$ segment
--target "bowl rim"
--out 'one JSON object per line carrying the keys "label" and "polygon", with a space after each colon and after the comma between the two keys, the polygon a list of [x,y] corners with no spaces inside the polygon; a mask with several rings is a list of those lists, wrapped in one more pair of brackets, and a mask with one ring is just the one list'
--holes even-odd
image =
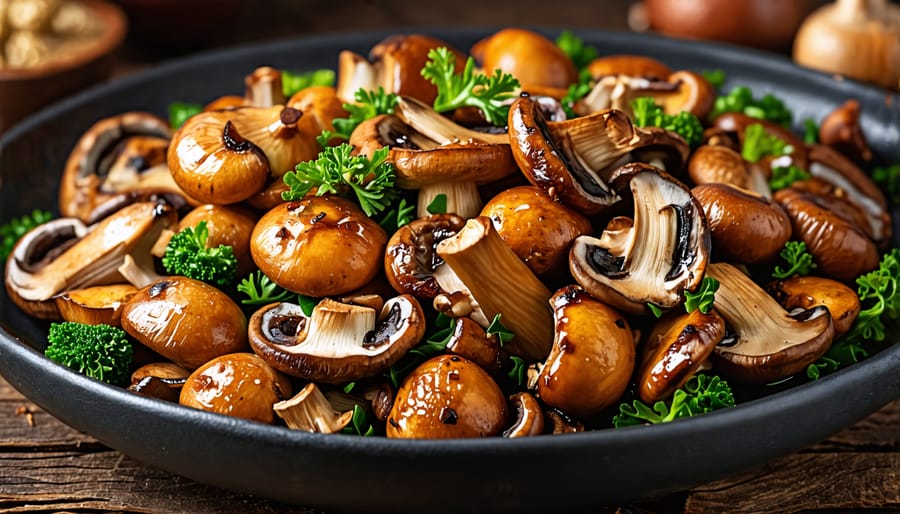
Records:
{"label": "bowl rim", "polygon": [[8,82],[33,80],[80,68],[107,55],[114,53],[121,45],[126,36],[128,24],[127,18],[123,10],[118,6],[104,0],[78,0],[96,13],[101,20],[100,24],[104,29],[100,37],[94,42],[81,51],[46,65],[23,68],[6,68],[0,67],[0,81]]}

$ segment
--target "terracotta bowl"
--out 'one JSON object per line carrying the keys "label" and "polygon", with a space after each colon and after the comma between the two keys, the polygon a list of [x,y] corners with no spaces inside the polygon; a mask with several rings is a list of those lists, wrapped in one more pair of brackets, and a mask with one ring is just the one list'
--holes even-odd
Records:
{"label": "terracotta bowl", "polygon": [[94,44],[88,46],[81,52],[44,66],[19,69],[0,69],[0,134],[24,117],[56,100],[71,94],[85,87],[109,78],[114,62],[114,54],[123,42],[127,28],[126,17],[120,8],[101,0],[81,0],[85,5],[94,12],[104,31]]}

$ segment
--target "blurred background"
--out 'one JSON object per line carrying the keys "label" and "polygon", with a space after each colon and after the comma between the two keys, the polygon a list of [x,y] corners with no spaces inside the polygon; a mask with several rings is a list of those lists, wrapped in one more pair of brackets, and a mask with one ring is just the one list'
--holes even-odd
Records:
{"label": "blurred background", "polygon": [[673,36],[721,41],[791,55],[803,64],[857,77],[896,89],[900,75],[900,8],[896,1],[874,0],[569,0],[562,2],[533,2],[526,0],[459,0],[412,5],[406,0],[324,1],[268,0],[250,2],[235,0],[0,0],[0,132],[39,108],[97,82],[120,77],[173,58],[205,50],[330,32],[432,26],[545,26],[575,29],[654,31]]}

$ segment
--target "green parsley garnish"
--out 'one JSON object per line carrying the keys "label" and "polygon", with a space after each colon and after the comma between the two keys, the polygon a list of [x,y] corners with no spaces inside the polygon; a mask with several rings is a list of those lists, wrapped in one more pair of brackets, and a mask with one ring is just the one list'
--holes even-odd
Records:
{"label": "green parsley garnish", "polygon": [[285,98],[289,98],[298,92],[309,87],[318,86],[333,86],[335,83],[335,71],[328,69],[321,69],[303,73],[297,73],[286,70],[281,70],[282,90]]}
{"label": "green parsley garnish", "polygon": [[701,313],[708,314],[712,307],[715,300],[715,294],[719,287],[719,281],[711,277],[704,277],[697,292],[685,291],[685,310],[689,313],[699,309]]}
{"label": "green parsley garnish", "polygon": [[709,82],[712,87],[718,91],[723,87],[726,80],[726,75],[723,69],[714,69],[712,70],[705,70],[701,71],[701,74],[706,81]]}
{"label": "green parsley garnish", "polygon": [[364,409],[357,404],[354,405],[350,423],[342,430],[342,433],[368,437],[374,435],[375,432],[373,426],[369,423],[367,414]]}
{"label": "green parsley garnish", "polygon": [[773,192],[782,189],[789,187],[796,181],[801,181],[810,179],[811,175],[806,171],[794,165],[788,166],[779,166],[772,168],[772,175],[769,181],[770,188]]}
{"label": "green parsley garnish", "polygon": [[808,144],[815,144],[819,143],[819,125],[812,119],[806,119],[803,121],[804,127],[804,142]]}
{"label": "green parsley garnish", "polygon": [[447,195],[442,193],[435,196],[426,208],[427,212],[431,214],[446,214],[447,208]]}
{"label": "green parsley garnish", "polygon": [[191,117],[203,111],[203,107],[201,104],[177,102],[174,102],[168,106],[168,117],[170,125],[173,129],[178,129]]}
{"label": "green parsley garnish", "polygon": [[676,390],[670,402],[658,401],[651,407],[638,400],[634,400],[632,404],[624,403],[620,404],[619,413],[613,419],[613,423],[616,428],[627,426],[645,424],[658,424],[672,421],[679,418],[697,415],[733,406],[734,399],[730,386],[718,376],[700,374],[694,376],[681,388]]}
{"label": "green parsley garnish", "polygon": [[379,87],[377,91],[369,91],[361,88],[354,93],[355,103],[346,103],[342,106],[349,114],[348,118],[335,118],[332,123],[335,128],[334,132],[326,130],[316,137],[317,142],[324,148],[330,140],[336,138],[348,140],[356,127],[364,121],[383,114],[393,115],[398,101],[398,95],[391,93],[386,93],[383,87]]}
{"label": "green parsley garnish", "polygon": [[179,275],[198,280],[220,287],[229,286],[235,281],[237,269],[237,260],[230,245],[220,245],[214,248],[207,248],[208,232],[207,222],[203,219],[194,228],[188,227],[171,237],[161,261],[167,272],[174,275]]}
{"label": "green parsley garnish", "polygon": [[513,93],[520,85],[519,81],[511,75],[495,69],[493,75],[489,76],[474,72],[475,62],[473,58],[469,57],[461,74],[455,73],[456,57],[446,46],[428,51],[429,61],[421,71],[421,75],[430,81],[437,87],[438,93],[433,106],[436,112],[445,112],[464,107],[474,107],[480,109],[491,124],[504,127],[507,121],[509,107],[505,102],[513,97]]}
{"label": "green parsley garnish", "polygon": [[793,147],[778,137],[768,133],[763,125],[758,123],[747,126],[744,132],[744,138],[742,150],[742,157],[751,162],[756,162],[766,156],[779,156],[787,154],[793,151]]}
{"label": "green parsley garnish", "polygon": [[726,112],[737,112],[760,119],[768,120],[786,127],[790,127],[793,115],[780,99],[771,94],[767,94],[759,100],[754,98],[751,90],[745,86],[738,86],[731,90],[728,94],[720,96],[715,100],[714,108],[710,116],[710,120]]}
{"label": "green parsley garnish", "polygon": [[242,304],[256,306],[279,302],[293,303],[299,305],[306,316],[310,316],[315,306],[319,303],[318,299],[291,292],[279,286],[258,269],[242,280],[237,287],[237,291],[247,296],[241,300]]}
{"label": "green parsley garnish", "polygon": [[485,331],[486,336],[495,336],[499,342],[501,347],[510,341],[515,338],[515,334],[502,324],[501,319],[502,315],[498,313],[494,317]]}
{"label": "green parsley garnish", "polygon": [[873,179],[881,188],[887,192],[889,197],[895,202],[900,202],[900,163],[889,166],[873,168],[871,175]]}
{"label": "green parsley garnish", "polygon": [[524,359],[514,355],[509,357],[513,363],[513,367],[506,375],[520,388],[525,386],[527,382],[527,366]]}
{"label": "green parsley garnish", "polygon": [[355,197],[366,215],[371,216],[385,209],[396,194],[394,188],[395,172],[392,163],[387,161],[390,148],[384,147],[374,151],[371,160],[363,155],[352,156],[353,147],[345,143],[335,147],[327,147],[322,150],[317,159],[297,164],[295,170],[286,173],[283,177],[283,182],[291,189],[282,193],[282,199],[286,201],[295,201],[300,200],[315,187],[317,196],[332,193],[347,197]]}
{"label": "green parsley garnish", "polygon": [[379,221],[379,224],[389,236],[394,233],[401,227],[409,223],[415,219],[415,212],[416,206],[413,204],[407,204],[406,199],[402,198],[396,204],[392,204],[391,208],[387,211],[383,218]]}
{"label": "green parsley garnish", "polygon": [[666,114],[660,105],[656,104],[655,100],[649,96],[635,99],[632,103],[632,109],[634,113],[634,124],[641,127],[651,126],[660,127],[680,135],[692,146],[698,146],[703,141],[703,127],[697,117],[688,112],[684,111],[674,116]]}
{"label": "green parsley garnish", "polygon": [[787,264],[786,270],[779,265],[777,265],[772,273],[772,277],[778,279],[784,279],[792,277],[796,275],[801,276],[805,276],[809,274],[811,270],[817,268],[812,256],[807,250],[806,243],[795,241],[788,241],[780,252],[780,256]]}
{"label": "green parsley garnish", "polygon": [[53,219],[53,215],[48,211],[36,209],[29,214],[25,215],[18,218],[14,218],[0,227],[0,263],[4,263],[11,253],[15,245],[21,237],[34,228]]}
{"label": "green parsley garnish", "polygon": [[588,66],[598,55],[597,49],[592,46],[585,45],[583,40],[567,29],[560,33],[555,42],[558,47],[568,56],[575,66],[576,70],[581,70]]}

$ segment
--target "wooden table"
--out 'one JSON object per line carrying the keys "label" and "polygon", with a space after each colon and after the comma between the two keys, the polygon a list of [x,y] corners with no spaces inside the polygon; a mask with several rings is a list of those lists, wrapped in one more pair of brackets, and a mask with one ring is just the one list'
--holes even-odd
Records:
{"label": "wooden table", "polygon": [[[148,512],[315,512],[217,489],[143,465],[67,427],[22,397],[0,378],[0,512],[111,511]],[[869,509],[900,511],[900,402],[895,402],[853,427],[814,447],[773,461],[755,470],[689,491],[627,506],[619,512],[748,512],[771,511],[840,512]],[[547,26],[626,29],[627,2],[612,0],[572,0],[554,3],[552,8],[537,8],[518,0],[456,0],[413,10],[400,0],[371,0],[363,2],[336,2],[285,0],[270,0],[264,3],[247,2],[238,25],[224,28],[205,40],[209,46],[238,44],[258,40],[338,30],[377,29],[402,25],[543,25]],[[119,77],[177,55],[179,51],[160,52],[159,46],[141,47],[132,44],[125,49],[117,73]],[[615,512],[617,506],[595,506],[591,512]]]}

